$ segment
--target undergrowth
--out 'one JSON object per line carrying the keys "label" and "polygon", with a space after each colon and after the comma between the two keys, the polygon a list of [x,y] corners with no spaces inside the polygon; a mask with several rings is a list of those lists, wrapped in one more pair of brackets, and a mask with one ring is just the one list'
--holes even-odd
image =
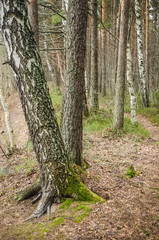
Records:
{"label": "undergrowth", "polygon": [[142,108],[137,110],[137,114],[139,114],[145,116],[153,123],[154,123],[159,126],[159,109],[158,109],[154,107],[150,108]]}

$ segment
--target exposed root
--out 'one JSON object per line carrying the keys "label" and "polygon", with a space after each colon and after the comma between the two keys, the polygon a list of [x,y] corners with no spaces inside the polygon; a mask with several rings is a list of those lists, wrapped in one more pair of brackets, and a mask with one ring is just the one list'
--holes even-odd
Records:
{"label": "exposed root", "polygon": [[15,199],[18,201],[22,201],[31,197],[37,194],[39,194],[39,193],[41,190],[40,180],[38,178],[37,180],[32,186],[28,187],[24,190],[19,193],[16,197]]}
{"label": "exposed root", "polygon": [[32,204],[34,204],[41,198],[42,194],[42,192],[41,192],[32,200]]}

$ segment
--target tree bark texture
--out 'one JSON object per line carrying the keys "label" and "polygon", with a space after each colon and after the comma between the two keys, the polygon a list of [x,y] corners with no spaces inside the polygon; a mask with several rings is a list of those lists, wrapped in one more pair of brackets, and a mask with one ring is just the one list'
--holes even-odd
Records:
{"label": "tree bark texture", "polygon": [[30,23],[31,23],[32,29],[34,33],[35,40],[38,46],[39,46],[39,32],[38,28],[39,30],[38,25],[38,5],[37,0],[28,0],[28,15]]}
{"label": "tree bark texture", "polygon": [[130,40],[128,40],[127,47],[127,77],[128,87],[130,96],[130,100],[131,116],[131,122],[133,126],[136,124],[136,99],[135,88],[133,78],[133,66],[131,50],[130,45]]}
{"label": "tree bark texture", "polygon": [[126,56],[127,40],[128,26],[129,8],[130,4],[130,0],[122,0],[121,5],[121,19],[120,32],[119,41],[118,60],[117,77],[116,88],[115,105],[114,116],[114,120],[113,125],[114,129],[119,130],[123,128],[124,122],[124,100],[125,84],[126,64]]}
{"label": "tree bark texture", "polygon": [[86,40],[87,18],[87,14],[88,2],[85,0],[81,0],[73,1],[75,0],[70,0],[67,18],[67,27],[66,36],[67,40],[66,53],[66,78],[64,98],[63,105],[63,116],[62,133],[67,153],[71,161],[81,166],[82,148],[82,127],[83,105],[84,81],[84,70],[85,60]]}
{"label": "tree bark texture", "polygon": [[72,197],[79,200],[85,200],[89,201],[93,200],[98,201],[103,201],[100,197],[88,190],[85,185],[81,183],[79,179],[73,171],[71,167],[68,166],[68,159],[60,132],[55,115],[45,78],[40,57],[30,24],[28,20],[26,2],[25,0],[13,0],[2,0],[2,6],[1,10],[2,16],[2,29],[4,40],[8,55],[8,59],[15,73],[15,78],[27,124],[28,124],[29,132],[33,143],[33,147],[39,164],[41,185],[41,199],[36,209],[31,217],[40,217],[47,209],[49,210],[52,202],[59,202],[62,197]]}
{"label": "tree bark texture", "polygon": [[98,6],[97,0],[92,0],[91,3],[92,14],[91,23],[91,47],[92,45],[91,54],[91,81],[90,98],[90,106],[91,110],[96,110],[99,108],[98,99],[98,39],[97,16],[97,4]]}
{"label": "tree bark texture", "polygon": [[66,185],[66,176],[68,173],[68,164],[67,157],[57,122],[46,82],[42,65],[37,46],[33,36],[33,32],[30,24],[28,20],[25,1],[21,1],[17,0],[13,1],[9,0],[2,0],[2,29],[5,45],[7,49],[8,58],[15,73],[16,84],[19,91],[20,98],[32,141],[35,153],[39,164],[42,190],[42,198],[37,208],[34,213],[35,218],[43,214],[47,207],[52,201],[56,202],[60,199]]}
{"label": "tree bark texture", "polygon": [[140,13],[140,0],[135,0],[135,7],[136,21],[137,39],[137,43],[138,61],[139,71],[140,81],[140,85],[142,98],[142,102],[144,107],[149,107],[148,89],[147,88],[146,78],[144,62],[143,47],[143,38],[142,25]]}

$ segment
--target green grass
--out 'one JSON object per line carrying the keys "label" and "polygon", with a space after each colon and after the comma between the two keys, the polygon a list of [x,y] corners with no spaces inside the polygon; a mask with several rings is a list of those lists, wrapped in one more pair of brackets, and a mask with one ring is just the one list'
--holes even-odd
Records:
{"label": "green grass", "polygon": [[90,114],[90,116],[88,118],[84,119],[83,127],[84,131],[85,132],[89,133],[94,132],[98,132],[103,130],[107,127],[111,127],[111,120],[109,116],[109,114],[108,114],[102,110],[99,110],[102,112],[97,112],[96,114],[94,113]]}
{"label": "green grass", "polygon": [[159,126],[159,109],[158,109],[154,107],[152,108],[142,108],[137,110],[137,114],[143,115],[147,117],[149,120],[150,121],[153,123],[154,123]]}
{"label": "green grass", "polygon": [[136,123],[136,125],[134,126],[132,126],[131,121],[131,119],[127,118],[125,118],[124,127],[124,132],[129,134],[144,138],[146,138],[150,137],[148,130],[146,130],[145,127],[144,129],[140,123]]}
{"label": "green grass", "polygon": [[61,117],[62,101],[62,94],[60,90],[59,89],[52,86],[50,88],[50,95],[52,100],[53,106],[55,110],[56,117],[59,125]]}

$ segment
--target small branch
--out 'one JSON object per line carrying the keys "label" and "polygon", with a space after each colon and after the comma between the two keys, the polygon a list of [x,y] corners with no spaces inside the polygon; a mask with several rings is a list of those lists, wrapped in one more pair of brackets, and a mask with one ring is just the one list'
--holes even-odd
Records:
{"label": "small branch", "polygon": [[66,50],[63,48],[50,48],[48,49],[40,49],[40,51],[52,51],[57,50],[61,51],[62,50]]}
{"label": "small branch", "polygon": [[53,11],[63,19],[66,20],[66,18],[56,11],[53,7],[42,4],[38,4],[38,5],[43,7],[46,8],[51,9]]}
{"label": "small branch", "polygon": [[7,64],[11,65],[11,61],[8,60],[4,62],[1,64],[3,65]]}
{"label": "small branch", "polygon": [[8,159],[8,157],[3,149],[1,145],[0,144],[0,148],[5,157]]}

